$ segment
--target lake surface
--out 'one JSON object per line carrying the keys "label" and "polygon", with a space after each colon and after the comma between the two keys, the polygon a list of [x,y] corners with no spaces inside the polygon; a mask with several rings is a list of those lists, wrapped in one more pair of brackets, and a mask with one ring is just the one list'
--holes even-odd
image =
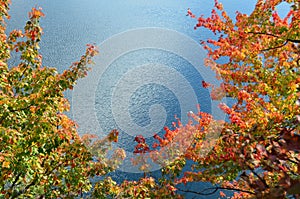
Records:
{"label": "lake surface", "polygon": [[[156,133],[162,135],[164,126],[171,126],[175,119],[175,115],[183,121],[187,121],[187,113],[190,111],[197,112],[196,105],[200,104],[202,111],[214,114],[214,105],[209,96],[209,91],[201,87],[201,80],[213,79],[213,75],[206,70],[202,70],[205,54],[198,45],[200,40],[206,40],[214,35],[203,29],[194,30],[195,20],[185,16],[189,7],[198,17],[202,14],[208,16],[213,5],[213,1],[183,0],[88,0],[53,0],[27,1],[15,0],[12,4],[11,13],[12,17],[9,23],[8,30],[23,27],[27,19],[27,13],[33,6],[42,7],[46,17],[41,20],[41,25],[44,29],[41,45],[41,53],[46,66],[56,67],[60,72],[66,69],[83,54],[88,43],[94,43],[100,47],[100,54],[87,78],[80,81],[73,92],[65,92],[72,105],[72,111],[68,114],[80,124],[79,132],[82,134],[86,132],[93,133],[104,136],[112,129],[116,128],[120,130],[120,141],[113,147],[120,147],[125,149],[130,158],[136,144],[133,140],[135,136],[141,134],[145,136],[148,142],[153,142],[152,136]],[[236,10],[248,13],[254,8],[254,1],[222,1],[232,17]],[[120,182],[125,179],[136,179],[143,175],[128,164],[123,164],[120,170],[111,175]],[[198,184],[191,188],[198,190],[211,185],[205,184]],[[13,57],[12,64],[17,63],[18,59]],[[158,172],[153,169],[152,175],[157,176]],[[197,52],[199,48],[200,55],[196,57]]]}

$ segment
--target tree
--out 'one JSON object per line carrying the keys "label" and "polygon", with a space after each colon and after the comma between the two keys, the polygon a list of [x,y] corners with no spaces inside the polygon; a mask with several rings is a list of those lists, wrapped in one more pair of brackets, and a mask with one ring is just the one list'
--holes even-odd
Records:
{"label": "tree", "polygon": [[[76,80],[85,76],[93,57],[98,53],[97,48],[92,45],[88,45],[85,53],[78,62],[73,63],[69,69],[60,74],[53,68],[42,66],[42,57],[38,52],[42,29],[39,24],[40,17],[45,16],[40,8],[33,8],[23,31],[14,29],[8,36],[5,32],[6,22],[9,17],[8,13],[10,0],[2,0],[0,6],[1,10],[0,21],[0,111],[0,197],[9,198],[72,198],[90,190],[92,186],[89,178],[96,176],[100,176],[114,170],[124,156],[124,152],[120,149],[111,159],[107,159],[105,155],[111,143],[117,140],[118,131],[112,131],[106,138],[96,141],[92,144],[93,135],[86,135],[80,139],[76,130],[76,123],[66,116],[64,112],[69,110],[69,103],[62,93],[66,90],[75,86]],[[20,63],[15,66],[8,66],[8,61],[12,52],[20,56]]]}
{"label": "tree", "polygon": [[[206,130],[208,126],[203,120],[207,120],[207,116],[193,114],[199,131],[194,133],[195,138],[194,142],[184,155],[186,159],[193,160],[196,171],[185,172],[184,178],[179,178],[177,182],[184,183],[199,181],[207,181],[217,185],[212,191],[224,189],[235,190],[234,198],[285,198],[289,196],[300,197],[300,157],[299,153],[300,145],[299,104],[296,103],[300,96],[300,73],[299,69],[300,59],[300,6],[298,1],[292,0],[288,1],[274,0],[258,0],[254,10],[250,15],[237,12],[235,20],[231,19],[223,8],[222,4],[216,1],[210,17],[199,16],[195,29],[202,27],[207,28],[217,35],[217,39],[211,39],[202,43],[208,52],[208,58],[205,63],[212,68],[223,82],[220,86],[225,92],[227,97],[235,98],[236,102],[231,108],[224,104],[220,104],[220,108],[228,115],[230,121],[225,124],[220,137],[216,142],[214,149],[205,157],[200,156],[198,152],[205,145],[206,141],[198,138],[210,132]],[[276,10],[277,6],[287,2],[291,8],[285,17],[281,18]],[[188,13],[192,18],[196,18],[189,9]],[[198,194],[202,194],[191,190],[183,190]],[[218,61],[224,57],[226,61]]]}

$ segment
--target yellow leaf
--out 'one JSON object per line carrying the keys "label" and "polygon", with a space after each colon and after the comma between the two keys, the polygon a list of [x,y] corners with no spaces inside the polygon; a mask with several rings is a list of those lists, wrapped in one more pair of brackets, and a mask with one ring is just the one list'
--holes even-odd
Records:
{"label": "yellow leaf", "polygon": [[10,166],[10,162],[6,161],[4,161],[2,165],[2,167],[7,168],[11,167]]}

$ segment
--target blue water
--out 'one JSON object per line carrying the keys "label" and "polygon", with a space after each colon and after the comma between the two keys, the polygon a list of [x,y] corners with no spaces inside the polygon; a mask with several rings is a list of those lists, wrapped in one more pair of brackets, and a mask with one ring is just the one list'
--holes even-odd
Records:
{"label": "blue water", "polygon": [[[90,97],[94,98],[93,103],[83,102],[78,105],[74,99],[84,100],[86,96],[79,93],[75,99],[73,92],[67,92],[66,95],[72,104],[72,111],[68,114],[81,122],[83,117],[83,123],[79,123],[81,132],[100,133],[92,131],[100,130],[94,126],[94,119],[101,128],[101,136],[115,128],[120,129],[120,141],[115,147],[124,148],[128,153],[133,152],[135,144],[133,140],[135,135],[144,134],[148,142],[153,142],[152,136],[154,132],[162,135],[164,126],[171,126],[175,115],[179,118],[186,117],[187,110],[182,111],[184,106],[195,112],[197,103],[201,104],[201,110],[212,114],[212,103],[209,96],[209,91],[201,87],[201,81],[208,77],[204,74],[200,74],[191,61],[180,55],[165,49],[151,48],[140,48],[131,50],[116,57],[111,58],[112,61],[106,64],[101,76],[94,80],[95,88]],[[173,30],[188,37],[196,42],[215,36],[203,29],[194,30],[195,20],[186,16],[188,7],[198,16],[202,14],[208,16],[213,5],[213,0],[162,0],[115,0],[111,1],[105,0],[53,0],[27,1],[15,0],[12,4],[11,13],[12,17],[9,23],[8,30],[22,28],[26,21],[28,12],[33,6],[42,7],[46,17],[41,20],[41,24],[44,29],[40,51],[43,56],[43,63],[47,66],[55,67],[61,72],[66,69],[83,54],[88,43],[96,43],[100,48],[100,55],[109,56],[109,52],[114,52],[123,46],[130,45],[132,41],[121,41],[120,45],[113,45],[109,51],[101,51],[102,44],[117,34],[122,34],[132,30],[151,27]],[[152,73],[151,66],[157,70],[156,65],[166,66],[170,71],[170,76],[153,71],[158,82],[140,83],[139,87],[132,89],[129,80],[144,79],[143,72],[150,68],[150,77]],[[236,10],[248,13],[254,8],[254,1],[222,1],[232,17]],[[131,173],[129,168],[115,172],[112,176],[119,181],[126,179],[136,179],[143,175],[138,173]],[[113,96],[120,96],[114,93],[121,87],[121,92],[127,92],[119,95],[130,94],[128,101],[120,99],[112,100]],[[124,122],[132,129],[145,130],[153,127],[153,132],[130,132],[122,126]],[[198,184],[191,189],[198,190],[210,185],[206,184]],[[93,113],[87,115],[86,106],[92,106]],[[181,78],[185,80],[186,87],[182,87],[183,82],[176,81]],[[16,64],[18,59],[13,56],[11,64]],[[161,84],[163,78],[166,82],[174,82],[170,84]],[[156,176],[160,173],[153,170],[152,175]],[[171,75],[180,74],[177,79]],[[174,93],[173,87],[180,89]],[[94,67],[100,67],[97,61]],[[186,48],[186,53],[193,49]],[[134,73],[136,69],[142,74]],[[191,87],[195,95],[189,91]],[[185,97],[178,98],[178,94]],[[85,89],[90,89],[88,84]],[[187,44],[182,43],[183,48]],[[210,197],[215,198],[216,194]],[[79,86],[84,83],[79,82]],[[192,196],[187,194],[187,198]],[[88,75],[92,75],[93,71]]]}

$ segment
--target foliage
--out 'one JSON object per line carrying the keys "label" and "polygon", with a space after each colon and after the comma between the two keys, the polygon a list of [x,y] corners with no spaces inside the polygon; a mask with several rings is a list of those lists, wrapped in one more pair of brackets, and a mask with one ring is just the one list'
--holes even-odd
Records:
{"label": "foliage", "polygon": [[167,183],[165,187],[160,184],[155,182],[155,181],[152,177],[142,178],[137,181],[128,181],[126,180],[119,185],[109,177],[102,181],[98,182],[95,187],[95,191],[93,193],[93,198],[113,198],[117,199],[130,198],[144,199],[149,198],[162,198],[166,199],[173,198],[183,198],[175,193],[176,188],[168,184]]}
{"label": "foliage", "polygon": [[[216,34],[217,38],[201,43],[208,52],[207,65],[216,71],[217,77],[224,81],[219,88],[212,88],[212,98],[217,100],[225,96],[236,100],[233,106],[229,107],[225,104],[220,104],[220,108],[228,115],[229,122],[217,121],[210,115],[204,112],[190,113],[190,122],[186,125],[182,125],[179,120],[172,130],[166,127],[164,137],[154,136],[157,141],[153,146],[149,146],[141,136],[136,137],[137,145],[134,152],[137,156],[133,164],[143,163],[141,169],[145,172],[145,176],[137,181],[124,181],[120,185],[107,176],[95,184],[91,198],[182,198],[181,193],[186,192],[197,195],[208,195],[219,190],[234,190],[233,198],[286,198],[290,196],[300,198],[300,126],[299,89],[300,79],[299,75],[300,51],[300,6],[297,0],[258,0],[254,10],[250,15],[237,12],[235,19],[231,19],[223,8],[222,4],[216,1],[210,17],[199,16],[195,29],[204,27]],[[111,143],[117,141],[118,133],[115,129],[105,139],[94,141],[95,135],[86,135],[81,138],[76,134],[76,123],[63,113],[69,109],[69,104],[62,92],[72,88],[77,79],[85,76],[92,58],[98,51],[93,45],[88,45],[86,52],[78,62],[73,63],[69,69],[60,74],[53,68],[42,66],[42,58],[38,51],[42,32],[39,21],[43,14],[40,9],[33,8],[23,31],[14,29],[8,36],[5,32],[5,22],[8,17],[9,0],[1,0],[0,15],[0,142],[0,197],[11,198],[73,198],[92,189],[90,179],[96,175],[103,176],[114,170],[125,157],[124,150],[117,149],[111,159],[106,159],[106,153],[111,147]],[[162,166],[162,179],[155,180],[146,173],[149,168],[147,157]],[[188,183],[210,182],[216,186],[201,192],[182,187]],[[290,11],[282,19],[275,9],[284,2],[290,5]],[[8,62],[12,51],[20,55],[21,61],[17,66],[9,67]],[[202,82],[203,87],[208,88],[212,86],[208,82]],[[187,15],[197,18],[189,8]],[[221,131],[220,137],[210,136]],[[226,197],[225,192],[220,192],[220,197]],[[190,170],[184,172],[189,164]]]}
{"label": "foliage", "polygon": [[[219,86],[225,91],[227,97],[236,98],[236,102],[231,108],[224,104],[220,104],[220,108],[228,115],[230,121],[225,124],[220,137],[216,142],[214,149],[205,157],[200,156],[197,152],[205,142],[196,140],[185,153],[185,157],[194,161],[196,171],[186,172],[184,177],[177,181],[184,183],[198,181],[205,181],[220,185],[215,189],[229,189],[237,191],[232,198],[284,198],[290,196],[300,197],[300,160],[299,107],[296,103],[299,97],[300,73],[299,69],[300,59],[300,9],[298,1],[258,0],[254,10],[250,15],[237,12],[235,20],[230,18],[221,4],[216,1],[210,17],[200,16],[197,20],[196,28],[205,27],[217,35],[217,40],[211,39],[202,43],[207,50],[209,57],[205,63],[212,68],[224,82]],[[198,138],[199,133],[205,135],[211,131],[204,132],[208,126],[202,123],[203,117],[194,114],[200,132],[194,134]],[[289,4],[290,8],[289,12],[282,19],[275,9],[284,2]],[[190,9],[187,14],[195,18]]]}
{"label": "foliage", "polygon": [[[72,198],[90,190],[91,186],[90,178],[96,175],[103,175],[115,168],[123,156],[116,156],[108,160],[104,156],[117,135],[116,131],[111,132],[108,137],[91,144],[92,135],[87,135],[83,138],[78,137],[76,123],[66,116],[64,112],[69,110],[69,103],[62,93],[66,90],[71,89],[78,79],[85,76],[88,69],[88,65],[92,62],[91,58],[97,54],[96,46],[88,45],[85,53],[78,62],[73,63],[69,69],[60,74],[53,68],[42,66],[42,57],[38,52],[42,29],[39,24],[40,17],[44,16],[42,10],[34,7],[29,14],[29,20],[26,24],[24,30],[13,30],[8,36],[5,32],[6,22],[9,17],[8,13],[10,0],[1,0],[0,53],[0,163],[1,167],[0,174],[0,198]],[[7,66],[12,51],[20,56],[20,63],[15,66]],[[98,159],[92,159],[97,152]],[[118,153],[123,154],[119,149]]]}

